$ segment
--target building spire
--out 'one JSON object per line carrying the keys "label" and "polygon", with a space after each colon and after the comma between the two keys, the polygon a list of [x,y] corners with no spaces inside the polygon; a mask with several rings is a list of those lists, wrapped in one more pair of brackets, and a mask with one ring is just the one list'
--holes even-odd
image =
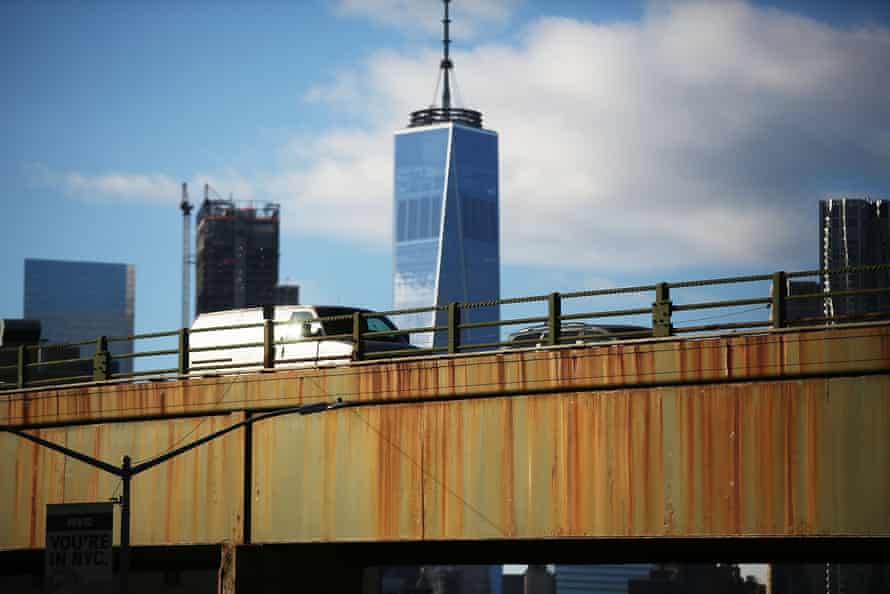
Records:
{"label": "building spire", "polygon": [[[440,75],[433,96],[433,103],[429,108],[411,112],[409,127],[415,127],[450,122],[477,128],[482,128],[482,114],[476,110],[453,107],[451,92],[451,71],[453,67],[453,63],[450,57],[450,26],[449,5],[452,0],[443,0],[444,16],[442,20],[443,26],[443,56],[440,62]],[[444,78],[440,108],[435,106],[439,83]]]}
{"label": "building spire", "polygon": [[451,41],[449,35],[449,27],[450,23],[449,12],[449,6],[450,0],[443,0],[444,10],[444,18],[442,19],[443,27],[443,58],[440,63],[440,67],[443,72],[444,86],[443,84],[442,108],[448,111],[451,107],[450,71],[453,67],[453,63],[450,58],[449,52],[449,48]]}

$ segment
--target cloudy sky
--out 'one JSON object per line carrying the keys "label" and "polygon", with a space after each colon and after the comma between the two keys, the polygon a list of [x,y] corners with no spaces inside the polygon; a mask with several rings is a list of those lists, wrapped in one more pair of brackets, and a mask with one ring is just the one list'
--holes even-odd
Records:
{"label": "cloudy sky", "polygon": [[[148,331],[179,325],[180,232],[179,183],[189,181],[194,202],[204,182],[235,199],[278,202],[282,204],[281,278],[303,285],[303,300],[391,308],[393,131],[405,126],[409,112],[430,105],[436,85],[440,8],[434,0],[304,0],[300,2],[39,3],[14,0],[0,4],[0,138],[0,196],[3,200],[0,318],[22,315],[23,260],[28,257],[124,262],[136,264],[136,329]],[[454,0],[453,48],[459,101],[484,113],[486,126],[500,133],[503,296],[814,267],[817,261],[817,200],[846,196],[890,197],[890,2],[594,2],[578,0]]]}

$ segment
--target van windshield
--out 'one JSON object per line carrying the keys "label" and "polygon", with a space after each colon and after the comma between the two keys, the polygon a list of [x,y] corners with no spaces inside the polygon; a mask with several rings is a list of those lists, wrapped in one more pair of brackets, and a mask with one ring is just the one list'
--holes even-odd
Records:
{"label": "van windshield", "polygon": [[[362,316],[362,332],[376,332],[394,330],[398,328],[385,316],[372,314]],[[322,324],[326,335],[351,335],[353,328],[353,322],[351,317],[337,320],[323,320]],[[344,307],[315,307],[316,311],[319,317],[351,316],[355,311],[371,314],[367,311]],[[390,342],[404,342],[402,336],[376,336],[371,339]]]}

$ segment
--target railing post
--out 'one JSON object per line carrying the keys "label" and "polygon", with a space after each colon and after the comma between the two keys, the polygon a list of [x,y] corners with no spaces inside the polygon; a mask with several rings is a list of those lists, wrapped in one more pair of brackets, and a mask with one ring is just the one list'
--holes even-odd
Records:
{"label": "railing post", "polygon": [[672,303],[670,299],[670,292],[668,284],[663,282],[657,284],[655,291],[655,301],[652,305],[652,315],[653,337],[664,337],[671,336],[673,331],[671,316],[672,310]]}
{"label": "railing post", "polygon": [[785,326],[785,313],[786,291],[785,287],[786,283],[784,271],[773,272],[772,279],[772,301],[771,306],[772,328],[780,328]]}
{"label": "railing post", "polygon": [[448,353],[453,354],[459,352],[461,339],[460,334],[460,310],[457,302],[451,302],[448,306],[448,319],[447,323],[448,329]]}
{"label": "railing post", "polygon": [[181,375],[187,375],[189,372],[190,361],[189,356],[189,329],[184,327],[179,329],[178,373]]}
{"label": "railing post", "polygon": [[263,351],[263,367],[267,369],[271,369],[275,367],[275,352],[274,329],[274,320],[267,318],[263,321],[264,338]]}
{"label": "railing post", "polygon": [[110,360],[108,349],[108,340],[106,336],[99,336],[96,342],[96,349],[93,360],[93,381],[103,381],[109,379],[109,366]]}
{"label": "railing post", "polygon": [[352,313],[353,319],[353,327],[352,336],[354,344],[354,358],[359,361],[363,359],[364,351],[364,346],[362,342],[361,312],[356,311]]}
{"label": "railing post", "polygon": [[27,362],[26,353],[26,347],[22,345],[18,347],[17,360],[17,386],[19,389],[26,387],[27,379],[26,374],[27,370],[26,366]]}
{"label": "railing post", "polygon": [[548,345],[559,345],[561,334],[561,297],[559,292],[553,292],[548,297]]}

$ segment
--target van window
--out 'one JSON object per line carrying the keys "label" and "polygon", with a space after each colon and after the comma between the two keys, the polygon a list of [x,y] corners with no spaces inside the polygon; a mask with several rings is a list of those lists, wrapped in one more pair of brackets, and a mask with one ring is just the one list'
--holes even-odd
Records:
{"label": "van window", "polygon": [[281,335],[284,340],[294,340],[307,337],[303,333],[303,323],[315,318],[311,311],[303,311],[293,312],[287,324],[282,325],[280,331]]}

